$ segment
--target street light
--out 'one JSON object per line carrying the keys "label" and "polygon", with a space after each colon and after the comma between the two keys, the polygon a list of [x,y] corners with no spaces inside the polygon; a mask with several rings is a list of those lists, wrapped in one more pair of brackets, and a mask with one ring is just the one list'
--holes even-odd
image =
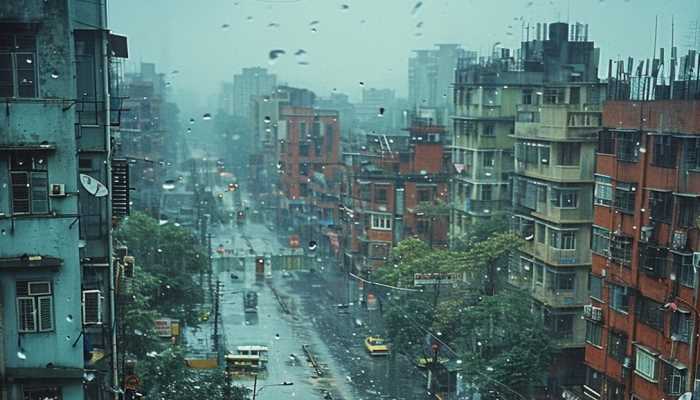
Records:
{"label": "street light", "polygon": [[253,398],[253,400],[255,400],[258,393],[260,393],[264,388],[276,386],[291,386],[295,383],[287,381],[284,381],[281,383],[264,385],[259,388],[257,388],[257,374],[255,374],[254,377]]}

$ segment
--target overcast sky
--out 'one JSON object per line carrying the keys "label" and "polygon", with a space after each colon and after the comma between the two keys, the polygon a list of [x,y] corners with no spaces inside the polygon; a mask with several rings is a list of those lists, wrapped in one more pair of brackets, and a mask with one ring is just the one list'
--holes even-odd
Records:
{"label": "overcast sky", "polygon": [[[320,95],[327,95],[335,88],[357,99],[361,93],[360,80],[370,87],[393,88],[402,96],[407,95],[407,60],[412,49],[429,48],[436,43],[456,43],[485,54],[496,41],[508,47],[517,48],[521,39],[521,16],[525,23],[566,21],[590,24],[589,36],[601,50],[602,61],[616,56],[651,57],[653,48],[654,20],[659,17],[659,47],[669,47],[671,39],[671,16],[675,17],[676,44],[685,49],[695,38],[695,26],[700,14],[700,0],[422,0],[193,0],[109,0],[110,26],[113,31],[128,35],[131,67],[142,61],[155,62],[160,72],[181,71],[168,79],[177,89],[193,95],[193,100],[202,105],[217,92],[221,81],[230,80],[243,67],[261,65],[278,74],[279,81],[310,88]],[[270,66],[268,56],[272,49],[284,49],[287,53]],[[303,59],[293,54],[300,49],[307,51]]]}

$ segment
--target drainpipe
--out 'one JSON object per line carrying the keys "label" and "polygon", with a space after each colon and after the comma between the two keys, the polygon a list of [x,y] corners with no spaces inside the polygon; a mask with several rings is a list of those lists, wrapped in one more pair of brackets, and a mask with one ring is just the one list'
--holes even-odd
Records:
{"label": "drainpipe", "polygon": [[[112,189],[111,184],[112,180],[111,161],[112,154],[111,145],[110,87],[109,76],[109,65],[110,59],[108,45],[107,14],[107,0],[104,0],[99,2],[100,12],[100,24],[102,48],[101,49],[102,53],[101,58],[103,66],[103,75],[104,114],[105,155],[107,183],[110,189],[107,199],[107,220],[109,224],[107,250],[109,281],[109,303],[110,311],[111,348],[112,386],[116,387],[119,383],[118,371],[116,309],[114,257],[113,256],[113,248],[112,209],[111,205],[112,199]],[[114,391],[112,398],[115,400],[119,400],[119,394]]]}

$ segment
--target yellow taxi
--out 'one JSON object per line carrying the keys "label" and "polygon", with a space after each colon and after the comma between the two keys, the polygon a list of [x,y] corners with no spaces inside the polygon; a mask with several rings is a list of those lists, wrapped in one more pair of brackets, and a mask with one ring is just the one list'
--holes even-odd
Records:
{"label": "yellow taxi", "polygon": [[369,337],[365,338],[364,343],[366,349],[371,356],[381,356],[389,354],[389,347],[384,338],[373,336]]}

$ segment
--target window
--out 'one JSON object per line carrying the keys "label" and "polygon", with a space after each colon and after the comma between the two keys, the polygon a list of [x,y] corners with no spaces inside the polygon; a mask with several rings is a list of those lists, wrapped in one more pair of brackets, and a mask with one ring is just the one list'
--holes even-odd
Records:
{"label": "window", "polygon": [[587,367],[586,375],[585,386],[598,394],[602,393],[602,384],[605,375],[595,370],[590,367]]}
{"label": "window", "polygon": [[391,220],[391,216],[387,214],[371,214],[371,228],[381,230],[391,230],[392,228]]}
{"label": "window", "polygon": [[625,333],[609,330],[608,335],[608,353],[611,357],[619,362],[623,362],[626,355],[627,341],[627,337]]}
{"label": "window", "polygon": [[619,235],[613,235],[611,240],[610,251],[610,256],[612,260],[624,266],[630,266],[631,260],[631,256],[632,238],[630,237]]}
{"label": "window", "polygon": [[595,178],[594,201],[595,204],[608,206],[612,205],[613,193],[612,184],[612,180],[609,176],[596,175]]}
{"label": "window", "polygon": [[626,213],[634,213],[635,203],[636,185],[631,183],[621,182],[617,182],[616,185],[614,195],[615,193],[615,200],[614,204],[616,209]]}
{"label": "window", "polygon": [[618,311],[627,313],[629,309],[629,301],[628,288],[626,287],[610,283],[608,286],[609,288],[609,295],[610,307]]}
{"label": "window", "polygon": [[569,104],[579,104],[580,102],[581,92],[580,87],[572,87],[570,88],[569,99]]}
{"label": "window", "polygon": [[543,284],[544,282],[544,266],[542,263],[538,263],[536,262],[534,267],[535,271],[535,282],[538,284]]}
{"label": "window", "polygon": [[483,167],[495,167],[495,152],[493,151],[485,151],[481,153],[482,155],[482,163]]}
{"label": "window", "polygon": [[16,293],[18,324],[18,331],[23,333],[52,331],[54,327],[51,281],[18,281],[16,284]]}
{"label": "window", "polygon": [[596,346],[601,346],[602,342],[601,340],[602,332],[602,326],[594,321],[586,320],[586,342]]}
{"label": "window", "polygon": [[664,392],[670,395],[679,395],[685,392],[687,369],[685,368],[680,369],[675,367],[669,363],[663,363],[664,369]]}
{"label": "window", "polygon": [[684,312],[680,310],[672,313],[671,322],[671,334],[673,339],[678,341],[689,342],[690,335],[692,331],[692,320],[690,312]]}
{"label": "window", "polygon": [[588,286],[589,292],[589,296],[598,300],[603,300],[602,292],[603,282],[601,277],[596,276],[592,274],[589,274]]}
{"label": "window", "polygon": [[303,176],[308,176],[309,174],[309,167],[308,163],[299,163],[298,167],[299,171],[299,174]]}
{"label": "window", "polygon": [[700,139],[687,139],[687,143],[684,143],[681,145],[685,152],[685,161],[688,169],[693,170],[700,170]]}
{"label": "window", "polygon": [[700,216],[700,212],[697,211],[700,207],[700,202],[697,198],[680,196],[676,199],[679,203],[679,213],[678,222],[679,226],[689,228],[695,226],[696,222],[696,216]]}
{"label": "window", "polygon": [[[388,189],[385,187],[375,187],[375,202],[381,204],[385,204],[387,203],[387,199]],[[420,195],[420,190],[419,193]]]}
{"label": "window", "polygon": [[481,185],[481,200],[489,201],[492,200],[493,193],[493,189],[492,185]]}
{"label": "window", "polygon": [[0,97],[15,97],[30,98],[37,97],[36,72],[36,50],[35,37],[31,35],[0,33]]}
{"label": "window", "polygon": [[653,146],[652,163],[657,166],[667,168],[673,168],[676,164],[676,143],[672,136],[668,135],[653,135]]}
{"label": "window", "polygon": [[82,316],[84,325],[101,324],[102,322],[102,296],[100,290],[84,290],[82,294]]}
{"label": "window", "polygon": [[552,188],[551,201],[552,206],[560,208],[576,208],[578,205],[577,199],[578,195],[578,190],[568,190],[556,188]]}
{"label": "window", "polygon": [[601,255],[608,256],[610,253],[610,232],[606,229],[597,226],[593,226],[592,235],[591,250],[596,253]]}
{"label": "window", "polygon": [[434,190],[431,188],[426,188],[422,189],[418,189],[417,192],[418,198],[418,202],[428,202],[432,201],[434,197],[433,192],[434,194]]}
{"label": "window", "polygon": [[299,124],[299,135],[300,139],[304,137],[307,133],[307,127],[306,122],[301,121]]}
{"label": "window", "polygon": [[564,88],[551,88],[544,90],[543,99],[543,104],[556,104],[564,102]]}
{"label": "window", "polygon": [[495,124],[493,123],[485,123],[483,126],[483,131],[482,135],[485,136],[494,136],[495,134]]}
{"label": "window", "polygon": [[42,386],[24,385],[23,388],[23,400],[61,400],[62,398],[60,387],[56,386]]}
{"label": "window", "polygon": [[575,250],[575,241],[576,233],[571,231],[559,231],[550,229],[550,246],[557,249],[571,250]]}
{"label": "window", "polygon": [[597,147],[597,153],[606,154],[615,154],[615,141],[613,133],[607,130],[602,130],[604,131],[599,132]]}
{"label": "window", "polygon": [[694,287],[694,269],[692,265],[693,254],[685,254],[673,253],[673,265],[678,281],[683,285],[689,287]]}
{"label": "window", "polygon": [[636,312],[638,317],[641,322],[655,329],[663,332],[664,321],[663,304],[660,303],[645,297],[639,296],[637,303]]}
{"label": "window", "polygon": [[545,243],[546,239],[546,227],[543,223],[537,222],[536,225],[536,234],[537,242],[540,243]]}
{"label": "window", "polygon": [[607,391],[607,400],[625,400],[624,393],[624,386],[621,384],[609,378],[608,378],[606,384],[607,388],[606,393]]}
{"label": "window", "polygon": [[568,338],[572,337],[573,333],[574,314],[550,314],[546,316],[545,321],[546,326],[550,329],[554,337],[562,339]]}
{"label": "window", "polygon": [[560,143],[559,150],[559,154],[558,165],[571,166],[579,165],[580,149],[580,143],[565,143]]}
{"label": "window", "polygon": [[661,248],[653,246],[640,246],[640,258],[639,258],[642,270],[649,275],[655,277],[666,277],[666,263],[668,251],[666,248]]}
{"label": "window", "polygon": [[641,376],[649,380],[654,381],[656,380],[656,364],[657,360],[655,356],[639,347],[637,347],[636,352],[636,356],[635,371]]}
{"label": "window", "polygon": [[556,289],[566,291],[575,291],[575,273],[558,273],[554,276],[556,276]]}
{"label": "window", "polygon": [[669,223],[671,222],[673,207],[673,197],[671,192],[651,191],[649,193],[649,200],[650,216],[651,220],[659,222]]}
{"label": "window", "polygon": [[48,175],[46,158],[44,154],[31,152],[14,153],[11,158],[10,169],[10,176],[12,191],[12,210],[14,214],[44,214],[49,212],[48,183]]}
{"label": "window", "polygon": [[639,132],[633,132],[615,131],[616,141],[616,155],[619,161],[630,162],[637,162],[639,159],[639,146],[640,136]]}
{"label": "window", "polygon": [[299,156],[302,157],[308,157],[309,155],[309,149],[310,147],[308,143],[300,143],[299,146]]}
{"label": "window", "polygon": [[529,105],[532,104],[533,96],[532,98],[533,91],[530,89],[524,89],[522,93],[522,99],[521,104],[525,105]]}

